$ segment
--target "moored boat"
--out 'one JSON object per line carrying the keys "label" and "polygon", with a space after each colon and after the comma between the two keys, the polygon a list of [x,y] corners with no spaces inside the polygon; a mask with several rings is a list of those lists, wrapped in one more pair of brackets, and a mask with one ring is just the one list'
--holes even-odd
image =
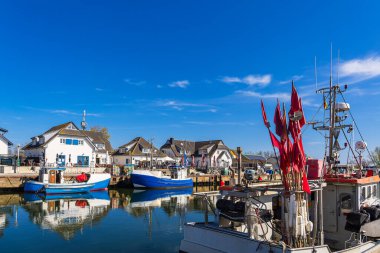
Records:
{"label": "moored boat", "polygon": [[87,180],[83,182],[69,181],[65,181],[64,174],[65,168],[60,167],[50,168],[46,167],[41,169],[39,173],[38,181],[34,181],[32,180],[25,182],[24,188],[24,192],[42,193],[49,194],[58,194],[81,193],[95,191],[107,190],[110,180],[110,174],[106,173],[92,174],[86,174]]}
{"label": "moored boat", "polygon": [[187,169],[182,167],[174,166],[170,168],[170,176],[167,176],[162,173],[162,171],[156,170],[134,170],[131,174],[131,180],[135,188],[153,188],[157,189],[180,188],[184,188],[193,187],[193,182],[191,178],[187,178]]}

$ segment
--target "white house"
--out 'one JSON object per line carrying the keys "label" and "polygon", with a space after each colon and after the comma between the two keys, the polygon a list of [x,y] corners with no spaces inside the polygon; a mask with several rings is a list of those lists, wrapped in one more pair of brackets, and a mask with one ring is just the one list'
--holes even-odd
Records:
{"label": "white house", "polygon": [[8,140],[4,135],[8,132],[6,129],[0,128],[0,155],[3,156],[8,156],[10,154],[9,151],[13,143]]}
{"label": "white house", "polygon": [[150,167],[152,162],[152,166],[159,166],[167,162],[173,162],[174,160],[162,152],[150,143],[141,137],[136,137],[131,141],[126,144],[119,147],[112,155],[114,164],[121,166],[128,164],[132,164],[137,165],[141,167]]}
{"label": "white house", "polygon": [[190,141],[176,140],[173,138],[171,138],[159,149],[164,153],[175,160],[178,163],[182,162],[185,153],[187,157],[188,163],[195,167],[200,168],[213,167],[220,168],[224,168],[232,165],[232,160],[233,158],[228,147],[224,145],[223,140],[197,141]]}
{"label": "white house", "polygon": [[42,134],[31,138],[33,140],[23,148],[28,161],[33,160],[36,162],[40,162],[44,160],[46,164],[57,164],[67,166],[82,166],[84,167],[111,164],[110,153],[112,149],[107,139],[103,137],[101,133],[80,130],[73,122],[68,122],[51,128]]}

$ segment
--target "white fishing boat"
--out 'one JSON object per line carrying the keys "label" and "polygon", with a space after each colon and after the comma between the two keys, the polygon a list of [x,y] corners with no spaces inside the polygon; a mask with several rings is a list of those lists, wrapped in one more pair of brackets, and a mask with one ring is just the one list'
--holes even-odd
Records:
{"label": "white fishing boat", "polygon": [[39,176],[37,180],[30,180],[24,183],[24,192],[41,193],[49,194],[76,193],[80,193],[94,191],[98,191],[107,190],[110,182],[111,177],[109,173],[95,173],[85,174],[85,181],[79,182],[75,180],[67,181],[64,179],[65,167],[43,167],[39,172]]}
{"label": "white fishing boat", "polygon": [[[268,129],[273,146],[279,149],[280,153],[279,162],[283,184],[280,188],[273,187],[257,188],[235,188],[224,191],[214,207],[206,194],[203,199],[207,205],[204,222],[188,222],[184,228],[184,238],[181,242],[180,252],[194,253],[199,252],[240,252],[305,252],[322,253],[337,250],[342,253],[371,252],[380,252],[380,241],[374,240],[368,240],[365,229],[372,216],[359,211],[365,206],[373,208],[378,195],[377,185],[380,177],[370,175],[366,178],[361,178],[361,172],[346,182],[339,176],[325,180],[322,176],[316,180],[309,182],[306,178],[306,161],[302,144],[301,127],[306,123],[304,118],[301,101],[293,86],[291,108],[289,112],[289,121],[287,125],[285,109],[281,112],[279,104],[276,110],[277,115],[276,132],[282,139],[278,140],[270,131],[263,103],[262,108],[264,122]],[[330,145],[329,169],[333,168],[336,161],[332,158],[338,150]],[[326,126],[330,131],[330,144],[336,137],[334,123],[330,120],[332,126]],[[335,231],[328,232],[325,225],[329,222],[335,222]],[[327,239],[335,237],[340,243],[332,245],[326,243],[325,234]],[[214,212],[214,221],[209,222],[208,207]],[[335,106],[335,93],[330,93],[331,101]],[[336,117],[335,112],[339,112],[333,105],[331,117]],[[351,227],[351,231],[341,232],[344,227]],[[288,128],[292,135],[293,143],[288,136]],[[373,225],[377,224],[378,220],[374,220]],[[332,86],[329,91],[333,92]]]}

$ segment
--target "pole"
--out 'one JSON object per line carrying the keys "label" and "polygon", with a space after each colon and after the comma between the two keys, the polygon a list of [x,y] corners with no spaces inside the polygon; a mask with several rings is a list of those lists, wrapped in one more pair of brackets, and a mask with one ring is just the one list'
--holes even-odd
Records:
{"label": "pole", "polygon": [[319,227],[320,235],[319,237],[320,241],[319,241],[321,246],[322,245],[324,244],[324,239],[323,222],[323,197],[322,186],[320,186],[319,192],[318,197],[319,195]]}
{"label": "pole", "polygon": [[238,163],[238,185],[240,185],[241,181],[241,155],[242,151],[241,147],[237,147]]}
{"label": "pole", "polygon": [[272,140],[270,131],[269,127],[267,127],[269,136],[270,136],[271,140],[272,147],[274,152],[278,168],[279,169],[281,178],[283,177],[280,167],[280,165],[276,150]]}
{"label": "pole", "polygon": [[19,158],[20,154],[19,156],[20,150],[20,145],[17,145],[17,167],[20,166],[20,160]]}
{"label": "pole", "polygon": [[153,169],[153,162],[152,164],[153,160],[153,147],[152,140],[154,139],[151,139],[150,145],[151,143],[150,152],[150,168]]}

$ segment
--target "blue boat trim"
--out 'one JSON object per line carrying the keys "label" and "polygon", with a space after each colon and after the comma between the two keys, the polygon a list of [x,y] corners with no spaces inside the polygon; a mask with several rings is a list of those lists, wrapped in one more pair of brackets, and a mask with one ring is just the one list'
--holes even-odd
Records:
{"label": "blue boat trim", "polygon": [[193,187],[193,183],[192,179],[189,178],[185,179],[178,179],[162,178],[151,176],[146,175],[134,174],[132,172],[131,176],[131,180],[135,188],[147,188],[158,189],[179,188],[184,188]]}

